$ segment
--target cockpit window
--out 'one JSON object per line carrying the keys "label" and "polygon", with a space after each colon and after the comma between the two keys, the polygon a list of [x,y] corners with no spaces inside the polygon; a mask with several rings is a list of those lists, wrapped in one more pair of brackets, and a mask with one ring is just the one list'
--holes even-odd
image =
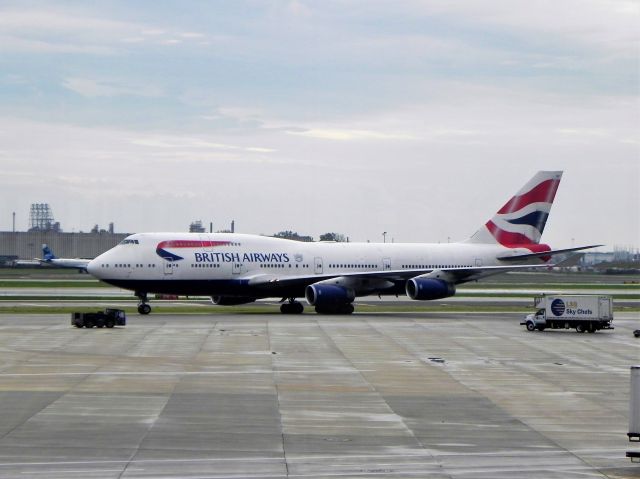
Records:
{"label": "cockpit window", "polygon": [[128,244],[139,244],[139,241],[136,239],[125,239],[119,244],[123,245]]}

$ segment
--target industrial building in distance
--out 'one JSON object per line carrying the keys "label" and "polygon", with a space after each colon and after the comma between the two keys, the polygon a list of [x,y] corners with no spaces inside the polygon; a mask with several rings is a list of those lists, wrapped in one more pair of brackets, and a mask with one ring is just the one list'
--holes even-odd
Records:
{"label": "industrial building in distance", "polygon": [[21,232],[15,231],[15,214],[14,212],[13,231],[7,232],[0,232],[0,266],[10,266],[17,260],[28,260],[42,257],[42,245],[47,244],[58,257],[69,258],[93,258],[113,247],[131,233],[114,233],[114,223],[110,223],[108,229],[100,229],[97,224],[90,232],[63,232],[60,223],[55,221],[50,205],[43,203],[31,204],[28,232]]}

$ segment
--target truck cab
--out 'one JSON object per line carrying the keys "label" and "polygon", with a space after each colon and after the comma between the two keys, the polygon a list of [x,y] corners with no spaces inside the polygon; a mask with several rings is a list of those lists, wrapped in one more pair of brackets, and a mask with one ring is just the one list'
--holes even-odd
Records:
{"label": "truck cab", "polygon": [[539,309],[534,313],[527,315],[524,322],[528,331],[533,331],[536,329],[543,331],[546,327],[546,321],[545,308]]}

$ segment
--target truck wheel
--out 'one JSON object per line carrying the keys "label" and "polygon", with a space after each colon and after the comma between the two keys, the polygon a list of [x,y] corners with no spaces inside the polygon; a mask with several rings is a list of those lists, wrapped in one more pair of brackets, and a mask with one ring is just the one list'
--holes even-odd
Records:
{"label": "truck wheel", "polygon": [[580,324],[576,326],[576,332],[580,333],[584,333],[585,331],[584,325]]}
{"label": "truck wheel", "polygon": [[89,329],[94,327],[94,326],[93,322],[85,322],[85,328],[89,328]]}
{"label": "truck wheel", "polygon": [[526,329],[529,331],[533,331],[535,330],[535,326],[533,322],[527,322],[526,325]]}
{"label": "truck wheel", "polygon": [[112,319],[110,318],[106,320],[105,325],[108,328],[113,328],[115,325],[115,321]]}
{"label": "truck wheel", "polygon": [[539,325],[538,328],[538,330],[542,332],[543,331],[545,330],[546,326],[542,325]]}

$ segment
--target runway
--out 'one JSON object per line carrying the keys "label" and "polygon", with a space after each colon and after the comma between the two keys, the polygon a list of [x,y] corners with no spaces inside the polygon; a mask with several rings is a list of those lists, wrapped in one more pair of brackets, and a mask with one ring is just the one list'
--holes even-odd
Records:
{"label": "runway", "polygon": [[91,330],[71,328],[67,315],[0,315],[0,477],[66,477],[309,478],[330,477],[529,478],[640,477],[640,467],[627,460],[629,366],[639,362],[638,341],[630,332],[639,327],[637,314],[618,314],[614,331],[580,335],[572,331],[527,332],[519,324],[521,314],[387,313],[328,317],[309,313],[297,318],[271,314],[232,314],[131,316],[126,328]]}

